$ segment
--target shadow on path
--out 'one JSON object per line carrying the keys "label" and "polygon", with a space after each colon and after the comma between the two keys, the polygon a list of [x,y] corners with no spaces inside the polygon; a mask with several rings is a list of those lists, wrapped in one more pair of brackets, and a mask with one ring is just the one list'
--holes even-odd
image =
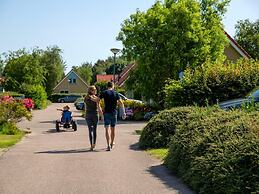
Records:
{"label": "shadow on path", "polygon": [[132,150],[137,151],[144,151],[140,148],[139,147],[139,143],[134,143],[136,144],[132,144],[128,147]]}
{"label": "shadow on path", "polygon": [[60,130],[61,131],[57,132],[56,129],[50,129],[46,131],[43,132],[43,134],[57,133],[65,132],[77,132],[75,131],[71,128],[63,129],[64,128],[60,129]]}
{"label": "shadow on path", "polygon": [[165,185],[169,188],[171,188],[180,192],[178,193],[185,194],[194,194],[188,187],[183,184],[181,180],[176,177],[171,173],[169,171],[165,166],[161,164],[161,165],[154,166],[148,167],[150,168],[146,171],[148,172],[152,174],[152,175],[158,179]]}
{"label": "shadow on path", "polygon": [[46,151],[34,152],[34,154],[74,154],[79,153],[94,152],[92,153],[97,152],[103,152],[107,150],[103,149],[96,149],[92,151],[90,149],[84,148],[82,149],[78,149],[62,150],[52,150]]}

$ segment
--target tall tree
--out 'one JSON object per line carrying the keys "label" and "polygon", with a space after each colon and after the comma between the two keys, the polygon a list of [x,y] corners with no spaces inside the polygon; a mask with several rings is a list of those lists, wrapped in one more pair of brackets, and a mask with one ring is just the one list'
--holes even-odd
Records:
{"label": "tall tree", "polygon": [[40,60],[40,52],[38,49],[34,49],[32,53],[27,52],[25,49],[21,49],[17,51],[9,52],[6,56],[4,72],[3,73],[6,78],[5,86],[5,90],[21,92],[22,84],[35,85],[43,85],[45,80],[44,76],[45,72],[44,66],[41,65]]}
{"label": "tall tree", "polygon": [[93,74],[92,69],[92,64],[87,62],[82,63],[80,66],[73,66],[72,69],[84,80],[87,84],[91,84]]}
{"label": "tall tree", "polygon": [[4,68],[4,61],[1,57],[1,53],[0,56],[0,78],[2,76]]}
{"label": "tall tree", "polygon": [[244,20],[239,20],[235,27],[236,31],[234,36],[236,41],[250,54],[252,58],[257,59],[259,59],[259,19],[254,22],[252,22],[248,19]]}
{"label": "tall tree", "polygon": [[163,4],[159,0],[149,9],[145,12],[138,11],[123,22],[122,27],[117,39],[123,42],[124,48],[123,52],[129,58],[137,61],[138,64],[127,85],[136,90],[142,91],[142,95],[148,99],[153,99],[157,102],[161,101],[161,96],[160,92],[168,79],[177,79],[180,71],[185,69],[187,66],[194,67],[198,66],[207,61],[215,62],[224,60],[223,50],[226,44],[226,39],[222,26],[221,19],[228,1],[210,0],[166,0]]}
{"label": "tall tree", "polygon": [[64,73],[65,67],[65,63],[63,60],[61,55],[62,51],[58,46],[55,46],[51,47],[47,47],[47,49],[41,52],[41,59],[40,61],[43,66],[44,66],[45,70],[45,79],[44,83],[46,91],[48,95],[51,95],[53,89],[56,85],[61,79]]}
{"label": "tall tree", "polygon": [[[94,65],[92,69],[93,71],[93,82],[97,81],[96,80],[96,75],[99,74],[113,74],[113,69],[114,61],[113,57],[109,57],[105,60],[98,60]],[[121,56],[117,58],[116,57],[115,74],[120,74],[126,66],[126,65],[130,63],[130,61],[126,60],[126,58],[122,56]]]}

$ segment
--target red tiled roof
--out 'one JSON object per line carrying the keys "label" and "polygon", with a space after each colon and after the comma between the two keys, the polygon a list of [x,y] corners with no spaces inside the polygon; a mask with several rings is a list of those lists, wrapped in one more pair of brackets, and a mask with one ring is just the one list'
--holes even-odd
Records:
{"label": "red tiled roof", "polygon": [[134,68],[135,64],[131,64],[127,65],[117,78],[116,80],[116,84],[121,87],[121,85],[122,87],[127,79],[128,79],[130,71],[131,70]]}
{"label": "red tiled roof", "polygon": [[109,82],[113,81],[113,75],[105,75],[100,74],[96,75],[96,78],[97,82]]}

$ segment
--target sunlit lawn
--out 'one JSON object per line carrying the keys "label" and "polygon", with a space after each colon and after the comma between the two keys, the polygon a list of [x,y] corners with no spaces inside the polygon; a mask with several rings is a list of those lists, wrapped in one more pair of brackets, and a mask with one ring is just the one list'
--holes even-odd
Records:
{"label": "sunlit lawn", "polygon": [[11,146],[15,144],[20,141],[20,140],[24,135],[24,133],[18,133],[20,134],[12,135],[6,135],[0,134],[0,148],[6,148]]}
{"label": "sunlit lawn", "polygon": [[168,152],[168,148],[162,148],[160,149],[151,149],[147,150],[148,153],[159,159],[163,160],[166,156]]}

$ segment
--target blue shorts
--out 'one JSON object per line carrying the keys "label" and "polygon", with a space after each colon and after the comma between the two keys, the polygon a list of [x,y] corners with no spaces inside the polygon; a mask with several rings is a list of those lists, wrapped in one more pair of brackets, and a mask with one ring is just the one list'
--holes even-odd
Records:
{"label": "blue shorts", "polygon": [[110,127],[115,127],[115,126],[117,122],[117,111],[116,111],[112,113],[104,113],[104,126],[107,127],[112,126]]}

